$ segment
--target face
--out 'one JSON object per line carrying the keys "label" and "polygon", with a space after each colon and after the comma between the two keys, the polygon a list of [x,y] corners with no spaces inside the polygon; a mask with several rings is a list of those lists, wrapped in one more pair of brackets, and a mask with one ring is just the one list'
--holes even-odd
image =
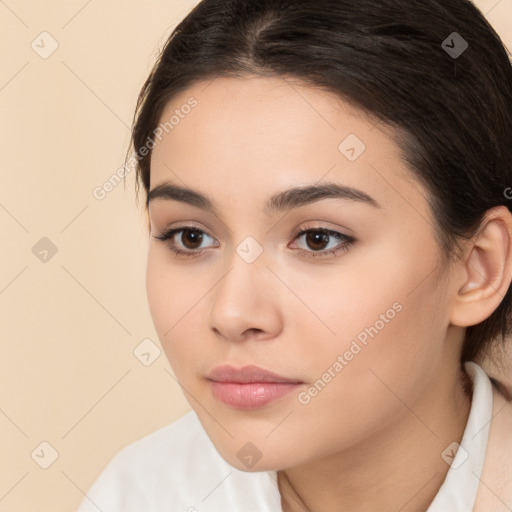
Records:
{"label": "face", "polygon": [[[245,472],[287,468],[349,448],[375,435],[405,412],[401,401],[414,406],[434,385],[445,362],[448,315],[447,281],[439,273],[440,254],[424,189],[412,178],[391,135],[379,124],[329,93],[278,78],[223,78],[195,84],[167,105],[160,122],[174,120],[156,141],[151,161],[150,233],[147,272],[147,292],[152,317],[165,353],[190,403],[222,457]],[[288,383],[252,372],[252,385],[235,375],[211,376],[221,364],[240,369],[250,364],[283,377]],[[178,188],[193,190],[196,194],[179,192]]]}

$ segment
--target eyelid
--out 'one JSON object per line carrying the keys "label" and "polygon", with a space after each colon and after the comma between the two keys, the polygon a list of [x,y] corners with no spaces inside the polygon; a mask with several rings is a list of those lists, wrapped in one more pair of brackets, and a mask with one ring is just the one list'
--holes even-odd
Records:
{"label": "eyelid", "polygon": [[[195,221],[183,221],[183,224],[171,225],[167,226],[160,229],[155,228],[154,230],[159,234],[153,235],[155,238],[160,239],[165,235],[169,233],[184,230],[196,230],[206,234],[211,238],[215,239],[215,237],[210,234],[209,230],[201,225],[195,225]],[[151,233],[153,232],[153,228],[151,228]]]}
{"label": "eyelid", "polygon": [[353,234],[352,236],[353,231],[347,227],[339,225],[336,227],[327,227],[328,222],[324,221],[307,221],[299,226],[301,227],[296,229],[293,236],[294,238],[306,231],[325,231],[338,234],[344,236],[348,238],[354,238]]}
{"label": "eyelid", "polygon": [[[204,234],[210,238],[216,241],[217,245],[218,243],[217,239],[206,230],[202,228],[195,226],[191,224],[187,224],[182,226],[174,226],[165,228],[155,235],[152,236],[157,239],[163,241],[167,241],[178,233],[184,231],[190,230],[191,231],[195,230],[200,232]],[[195,251],[187,251],[192,253]]]}

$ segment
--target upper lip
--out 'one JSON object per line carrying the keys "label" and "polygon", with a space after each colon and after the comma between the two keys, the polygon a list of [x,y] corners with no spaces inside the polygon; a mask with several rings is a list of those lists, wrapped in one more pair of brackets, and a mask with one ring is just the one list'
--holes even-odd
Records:
{"label": "upper lip", "polygon": [[237,369],[229,365],[222,365],[215,368],[208,374],[207,378],[214,381],[221,382],[246,383],[259,383],[263,382],[276,383],[299,383],[303,382],[296,379],[287,378],[254,365],[248,365],[241,368]]}

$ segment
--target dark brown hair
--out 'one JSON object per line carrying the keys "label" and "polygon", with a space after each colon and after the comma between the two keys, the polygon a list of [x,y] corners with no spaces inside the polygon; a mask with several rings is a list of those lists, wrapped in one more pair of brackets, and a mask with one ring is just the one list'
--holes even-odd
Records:
{"label": "dark brown hair", "polygon": [[[140,93],[134,118],[132,145],[136,158],[137,192],[141,183],[147,195],[150,185],[150,153],[147,149],[167,103],[195,82],[226,76],[254,75],[292,77],[306,84],[332,92],[392,128],[413,177],[425,186],[435,224],[434,228],[444,255],[454,255],[458,247],[457,240],[472,237],[487,210],[498,205],[511,206],[505,190],[512,186],[512,66],[502,41],[478,9],[468,0],[211,0],[202,0],[175,29],[167,41]],[[460,361],[473,360],[483,356],[495,338],[506,339],[511,330],[512,297],[510,287],[497,309],[484,322],[467,328]]]}

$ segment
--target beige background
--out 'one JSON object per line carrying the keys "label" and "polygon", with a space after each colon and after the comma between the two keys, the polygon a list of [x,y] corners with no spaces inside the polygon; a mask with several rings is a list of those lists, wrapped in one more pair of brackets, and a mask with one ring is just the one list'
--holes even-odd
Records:
{"label": "beige background", "polygon": [[[135,206],[133,173],[99,201],[92,191],[103,184],[123,165],[136,96],[156,57],[157,52],[176,23],[198,2],[191,0],[116,1],[112,0],[48,1],[0,0],[1,65],[0,70],[0,139],[1,149],[0,228],[2,235],[0,283],[0,512],[73,511],[109,459],[123,446],[182,416],[189,408],[162,353],[147,367],[133,353],[144,339],[142,361],[158,356],[158,343],[146,302],[145,287],[146,230],[142,207]],[[476,2],[512,49],[512,0],[483,0]],[[48,238],[58,251],[53,254],[43,237]],[[59,455],[47,469],[40,467],[52,462],[52,449]],[[47,56],[55,44],[59,48]]]}

